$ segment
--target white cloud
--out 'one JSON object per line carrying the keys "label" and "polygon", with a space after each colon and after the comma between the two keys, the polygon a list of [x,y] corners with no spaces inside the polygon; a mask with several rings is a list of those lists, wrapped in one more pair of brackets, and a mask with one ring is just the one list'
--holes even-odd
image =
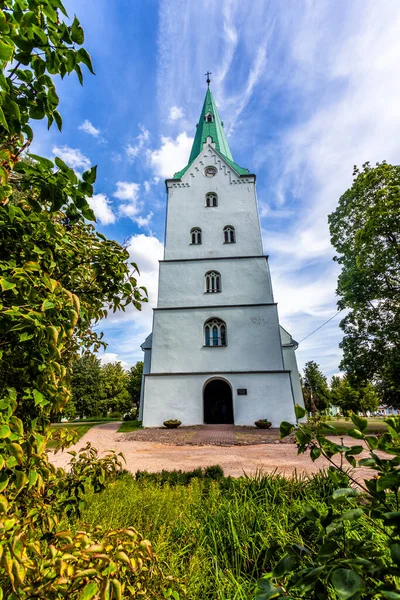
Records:
{"label": "white cloud", "polygon": [[[163,245],[154,235],[137,234],[128,239],[127,248],[130,257],[128,261],[137,263],[141,274],[135,273],[139,286],[145,286],[147,290],[149,301],[142,304],[141,312],[129,305],[125,312],[110,313],[108,317],[101,325],[105,333],[105,340],[110,343],[110,350],[125,358],[131,363],[144,358],[140,345],[152,330],[153,309],[156,305],[158,292],[158,278],[159,262],[163,257]],[[112,354],[107,351],[106,355]]]}
{"label": "white cloud", "polygon": [[84,155],[79,149],[75,149],[66,145],[62,146],[53,146],[52,153],[60,158],[70,167],[79,171],[83,170],[88,170],[91,166],[91,162],[89,158]]}
{"label": "white cloud", "polygon": [[135,140],[135,144],[129,144],[125,147],[125,151],[128,158],[129,162],[133,162],[142,150],[147,146],[150,139],[150,133],[143,125],[139,124],[139,127],[141,131],[138,135]]}
{"label": "white cloud", "polygon": [[169,115],[169,120],[171,121],[175,121],[180,119],[183,118],[184,114],[184,112],[182,108],[177,106],[173,106],[170,108]]}
{"label": "white cloud", "polygon": [[99,220],[102,225],[106,225],[115,223],[116,217],[112,210],[109,200],[105,194],[98,193],[100,194],[95,194],[92,198],[88,198],[89,205],[93,210],[97,219]]}
{"label": "white cloud", "polygon": [[87,119],[79,126],[79,130],[81,130],[90,135],[94,137],[99,138],[101,133],[100,129],[98,129]]}
{"label": "white cloud", "polygon": [[143,185],[145,189],[146,193],[149,193],[151,186],[150,182],[148,181],[144,181]]}
{"label": "white cloud", "polygon": [[153,214],[154,213],[150,211],[147,215],[148,216],[144,217],[139,216],[135,218],[135,220],[137,224],[140,228],[148,227],[151,221]]}
{"label": "white cloud", "polygon": [[129,200],[133,202],[137,200],[139,192],[140,187],[140,183],[118,181],[116,184],[117,190],[112,195],[120,200]]}
{"label": "white cloud", "polygon": [[186,132],[183,132],[175,139],[168,137],[161,137],[161,147],[158,149],[150,152],[149,155],[150,163],[159,177],[166,178],[171,178],[174,174],[176,172],[182,169],[187,165],[190,153],[191,147],[193,143],[193,138],[189,137]]}
{"label": "white cloud", "polygon": [[99,359],[103,365],[118,362],[120,362],[122,367],[126,369],[130,366],[128,364],[126,361],[122,360],[121,359],[117,353],[109,352],[105,351],[104,353],[101,353],[97,355]]}

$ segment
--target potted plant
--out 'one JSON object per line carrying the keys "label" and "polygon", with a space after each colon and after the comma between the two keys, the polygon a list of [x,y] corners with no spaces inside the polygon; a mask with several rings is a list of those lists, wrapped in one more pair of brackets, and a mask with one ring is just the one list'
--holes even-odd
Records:
{"label": "potted plant", "polygon": [[267,419],[260,419],[255,422],[256,427],[264,429],[267,429],[271,427],[272,423]]}
{"label": "potted plant", "polygon": [[170,419],[163,422],[163,425],[167,428],[176,428],[180,426],[181,425],[181,421],[179,420]]}

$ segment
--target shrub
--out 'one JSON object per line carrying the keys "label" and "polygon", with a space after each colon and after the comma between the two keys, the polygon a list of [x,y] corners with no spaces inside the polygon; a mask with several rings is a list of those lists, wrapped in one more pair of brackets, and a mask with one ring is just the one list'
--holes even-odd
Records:
{"label": "shrub", "polygon": [[204,477],[207,478],[218,481],[224,478],[224,472],[221,466],[219,465],[213,465],[205,468],[204,473]]}
{"label": "shrub", "polygon": [[268,419],[260,419],[255,422],[255,426],[259,428],[266,429],[270,428],[272,424]]}
{"label": "shrub", "polygon": [[110,413],[109,417],[115,419],[122,419],[122,415],[121,412],[117,411],[114,411]]}
{"label": "shrub", "polygon": [[181,425],[181,421],[180,420],[176,420],[170,419],[172,420],[167,420],[163,422],[163,425],[167,428],[176,428],[180,426]]}
{"label": "shrub", "polygon": [[[327,423],[300,425],[295,434],[298,444],[298,454],[308,451],[313,462],[322,456],[330,463],[332,472],[338,475],[335,488],[327,499],[327,509],[319,510],[313,506],[307,506],[301,519],[296,522],[294,529],[306,523],[318,528],[319,534],[312,549],[304,542],[286,545],[286,553],[263,579],[259,580],[256,598],[264,600],[275,598],[333,598],[357,600],[361,598],[399,598],[398,578],[400,571],[400,515],[399,506],[400,470],[400,417],[385,419],[389,430],[379,438],[365,433],[368,426],[368,420],[352,414],[351,419],[355,427],[347,433],[356,440],[362,440],[364,445],[351,445],[337,444],[325,436],[337,433],[335,427]],[[372,469],[372,478],[362,480],[354,470],[360,467]],[[281,437],[285,437],[295,430],[295,426],[284,421],[280,426]],[[382,544],[378,551],[371,540],[371,529],[380,533]],[[296,419],[303,418],[305,411],[296,405]],[[345,473],[342,460],[347,461],[352,468]],[[366,448],[370,456],[356,459]],[[340,479],[344,473],[349,481],[348,485]],[[334,456],[339,456],[340,460],[335,463]]]}

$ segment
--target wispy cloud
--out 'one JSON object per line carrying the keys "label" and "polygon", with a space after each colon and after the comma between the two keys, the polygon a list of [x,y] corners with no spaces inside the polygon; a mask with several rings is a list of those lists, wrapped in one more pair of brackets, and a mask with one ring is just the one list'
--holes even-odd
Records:
{"label": "wispy cloud", "polygon": [[177,106],[173,106],[170,108],[169,115],[169,120],[171,121],[175,121],[183,118],[184,114],[184,112],[182,108]]}
{"label": "wispy cloud", "polygon": [[90,135],[96,138],[99,138],[101,133],[100,129],[96,128],[88,119],[85,119],[78,129],[83,131],[89,135]]}
{"label": "wispy cloud", "polygon": [[139,124],[140,132],[136,138],[134,144],[128,144],[125,148],[126,156],[130,162],[134,162],[137,157],[140,153],[147,145],[150,139],[150,133],[143,125]]}

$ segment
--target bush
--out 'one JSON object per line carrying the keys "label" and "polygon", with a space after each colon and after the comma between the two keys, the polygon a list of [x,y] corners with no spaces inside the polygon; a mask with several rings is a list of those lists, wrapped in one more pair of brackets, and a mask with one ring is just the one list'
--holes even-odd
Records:
{"label": "bush", "polygon": [[136,481],[149,482],[154,484],[174,486],[179,485],[188,486],[193,479],[196,479],[210,481],[212,480],[217,481],[224,479],[224,472],[220,465],[213,465],[205,469],[199,468],[189,471],[176,470],[172,471],[163,470],[158,473],[150,473],[146,471],[137,471],[135,477]]}
{"label": "bush", "polygon": [[272,424],[268,419],[260,419],[255,422],[255,426],[259,428],[266,429],[270,428]]}
{"label": "bush", "polygon": [[181,425],[181,421],[179,420],[171,420],[164,421],[163,424],[166,428],[176,428],[180,426]]}
{"label": "bush", "polygon": [[[256,598],[263,600],[280,597],[299,598],[333,598],[357,600],[361,598],[399,598],[398,580],[400,563],[400,515],[399,506],[400,470],[400,417],[385,419],[389,429],[379,437],[366,434],[368,420],[352,413],[351,418],[354,427],[347,434],[356,440],[356,445],[337,444],[327,437],[338,432],[333,426],[325,422],[301,424],[297,427],[285,421],[280,426],[281,437],[286,437],[294,430],[299,454],[309,452],[313,462],[321,456],[330,463],[332,481],[336,478],[336,485],[327,499],[327,509],[319,510],[314,506],[306,506],[303,515],[294,526],[299,528],[304,525],[318,528],[319,534],[311,551],[306,541],[285,546],[285,553],[264,578],[259,580]],[[373,470],[370,477],[364,480],[356,470],[361,467]],[[378,550],[371,539],[371,531],[379,531],[380,546]],[[296,405],[296,419],[304,417],[306,410]],[[344,460],[350,465],[351,469],[344,469]],[[342,475],[347,475],[348,484],[343,482]],[[366,449],[368,456],[359,457]]]}
{"label": "bush", "polygon": [[221,466],[219,465],[213,465],[205,468],[204,473],[204,477],[207,478],[218,481],[224,478],[224,472]]}
{"label": "bush", "polygon": [[114,411],[109,414],[110,418],[117,419],[122,419],[122,415],[121,412],[115,411]]}

